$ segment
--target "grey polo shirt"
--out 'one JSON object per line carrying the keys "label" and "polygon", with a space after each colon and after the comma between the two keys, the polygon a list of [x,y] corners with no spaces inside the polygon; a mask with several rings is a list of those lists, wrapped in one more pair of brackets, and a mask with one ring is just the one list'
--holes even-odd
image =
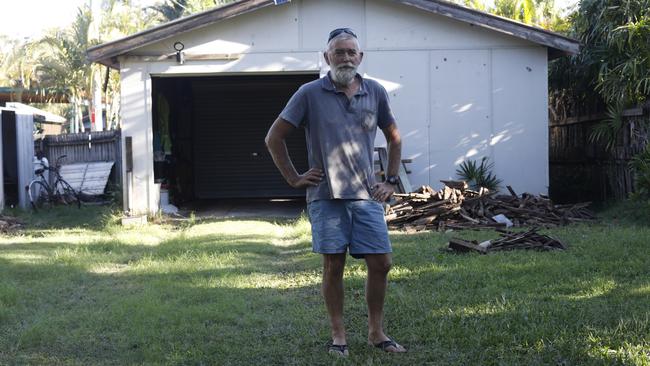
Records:
{"label": "grey polo shirt", "polygon": [[373,154],[374,144],[377,128],[384,128],[395,122],[386,90],[374,80],[364,79],[357,73],[357,77],[361,82],[359,91],[350,99],[341,91],[337,91],[328,74],[322,78],[302,85],[289,101],[284,110],[280,113],[280,117],[295,126],[305,126],[309,167],[321,169],[326,176],[318,186],[307,188],[307,202],[323,199],[370,199],[371,188],[375,184]]}

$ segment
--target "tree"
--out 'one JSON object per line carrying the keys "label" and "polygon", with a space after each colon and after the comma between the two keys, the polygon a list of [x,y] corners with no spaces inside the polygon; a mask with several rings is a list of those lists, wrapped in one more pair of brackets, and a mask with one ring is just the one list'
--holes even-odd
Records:
{"label": "tree", "polygon": [[92,64],[86,59],[86,50],[94,44],[89,41],[88,35],[91,19],[89,7],[79,8],[74,22],[70,28],[63,30],[57,30],[52,34],[46,36],[38,42],[46,51],[38,67],[39,78],[43,84],[60,90],[67,95],[73,106],[73,119],[72,132],[79,132],[83,130],[82,117],[82,106],[88,103],[91,91]]}
{"label": "tree", "polygon": [[564,32],[569,24],[561,15],[560,9],[556,8],[554,0],[495,0],[492,5],[485,0],[454,0],[455,2],[471,8],[519,21],[523,23],[538,26],[550,30]]}
{"label": "tree", "polygon": [[0,85],[7,86],[14,88],[17,92],[13,96],[14,100],[18,102],[22,102],[22,92],[38,85],[36,78],[36,70],[38,66],[37,55],[37,49],[29,41],[10,39],[3,37],[2,42],[2,52],[0,55]]}
{"label": "tree", "polygon": [[572,114],[584,113],[583,106],[591,106],[591,113],[598,105],[609,106],[610,111],[616,111],[646,101],[650,95],[650,0],[582,0],[578,10],[569,17],[572,25],[568,34],[583,44],[581,54],[561,58],[551,63],[549,85],[556,105],[562,105]]}
{"label": "tree", "polygon": [[149,9],[153,10],[158,15],[161,22],[167,22],[181,17],[208,10],[215,7],[224,5],[235,0],[164,0],[162,4],[150,6]]}

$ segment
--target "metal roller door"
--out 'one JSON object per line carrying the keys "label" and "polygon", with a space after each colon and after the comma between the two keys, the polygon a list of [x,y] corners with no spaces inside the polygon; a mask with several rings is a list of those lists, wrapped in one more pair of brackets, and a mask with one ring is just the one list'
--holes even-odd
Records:
{"label": "metal roller door", "polygon": [[[305,197],[305,191],[291,188],[285,181],[275,166],[265,146],[264,139],[269,128],[289,99],[299,86],[318,77],[318,75],[256,75],[252,76],[224,76],[192,79],[194,162],[195,197],[204,199],[215,198]],[[304,129],[298,129],[287,141],[288,150],[296,168],[300,172],[306,171],[308,167]]]}

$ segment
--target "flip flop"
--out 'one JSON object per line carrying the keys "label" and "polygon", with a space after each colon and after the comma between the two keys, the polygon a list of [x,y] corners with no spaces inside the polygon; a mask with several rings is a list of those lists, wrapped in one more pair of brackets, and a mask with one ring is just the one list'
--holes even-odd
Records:
{"label": "flip flop", "polygon": [[348,357],[349,355],[348,346],[346,345],[337,345],[333,344],[333,341],[329,340],[326,345],[328,353],[342,357]]}
{"label": "flip flop", "polygon": [[[389,353],[402,353],[406,352],[406,349],[402,346],[401,346],[391,338],[388,339],[388,340],[373,344],[372,345],[377,348],[379,348],[383,351]],[[390,347],[394,347],[397,351],[400,347],[404,349],[405,351],[403,352],[399,352],[389,351],[386,349]]]}

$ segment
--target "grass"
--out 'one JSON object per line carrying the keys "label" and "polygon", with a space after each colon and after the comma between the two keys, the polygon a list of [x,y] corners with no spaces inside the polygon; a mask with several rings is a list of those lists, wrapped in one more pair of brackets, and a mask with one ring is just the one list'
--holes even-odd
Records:
{"label": "grass", "polygon": [[294,221],[252,220],[192,220],[180,225],[160,223],[138,228],[122,228],[116,216],[106,208],[58,209],[42,215],[19,214],[28,224],[24,230],[0,236],[0,364],[95,365],[203,365],[330,365],[650,365],[650,214],[645,207],[628,204],[607,208],[600,223],[548,230],[571,246],[564,252],[506,252],[484,256],[471,254],[457,255],[441,251],[450,236],[484,240],[496,236],[490,231],[416,234],[391,233],[395,251],[386,304],[386,326],[390,334],[410,349],[406,355],[387,355],[366,345],[366,312],[363,297],[364,263],[350,258],[346,268],[346,321],[351,358],[339,361],[323,352],[328,333],[325,309],[320,296],[320,257],[311,253],[309,226],[305,219]]}

